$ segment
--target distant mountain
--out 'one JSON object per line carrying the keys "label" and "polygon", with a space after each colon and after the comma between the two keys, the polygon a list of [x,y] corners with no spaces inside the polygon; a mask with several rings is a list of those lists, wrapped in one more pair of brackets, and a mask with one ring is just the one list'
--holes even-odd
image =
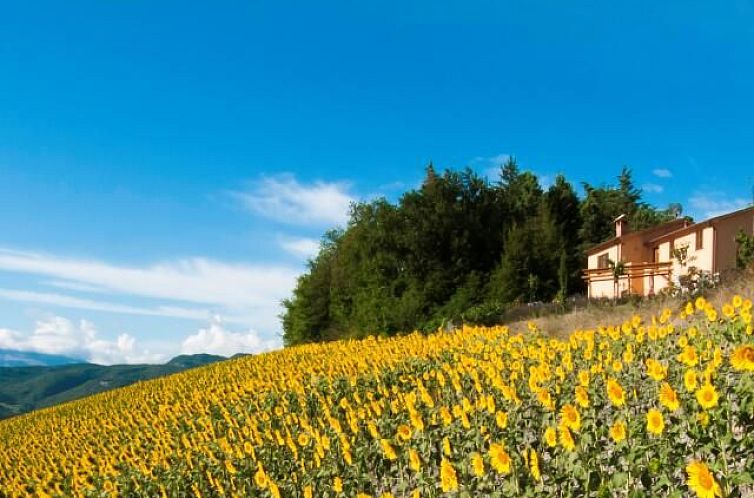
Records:
{"label": "distant mountain", "polygon": [[69,401],[152,378],[163,376],[226,359],[221,356],[201,354],[197,355],[182,355],[174,358],[164,365],[118,365],[106,366],[84,363],[50,366],[19,366],[0,368],[0,419],[17,415],[33,410]]}
{"label": "distant mountain", "polygon": [[0,349],[0,367],[13,367],[36,366],[54,366],[86,363],[84,361],[64,356],[30,352],[19,351],[6,349]]}

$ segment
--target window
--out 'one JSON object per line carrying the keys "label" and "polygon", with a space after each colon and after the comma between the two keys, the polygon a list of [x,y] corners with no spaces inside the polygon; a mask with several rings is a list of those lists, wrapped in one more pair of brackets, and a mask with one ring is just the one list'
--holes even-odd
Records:
{"label": "window", "polygon": [[655,246],[653,250],[653,262],[657,263],[660,262],[660,250],[659,246]]}
{"label": "window", "polygon": [[609,268],[609,258],[607,253],[598,256],[597,265],[599,269]]}
{"label": "window", "polygon": [[703,249],[703,230],[700,229],[696,231],[696,245],[694,249],[699,250]]}

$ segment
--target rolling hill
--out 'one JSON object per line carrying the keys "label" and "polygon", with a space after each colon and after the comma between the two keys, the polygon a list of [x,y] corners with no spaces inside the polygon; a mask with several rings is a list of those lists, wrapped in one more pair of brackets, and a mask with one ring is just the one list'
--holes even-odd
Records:
{"label": "rolling hill", "polygon": [[15,366],[0,368],[0,419],[11,417],[36,409],[80,398],[111,389],[178,372],[226,359],[220,356],[199,354],[177,356],[164,365],[121,365],[105,366],[85,363],[67,364],[47,366]]}

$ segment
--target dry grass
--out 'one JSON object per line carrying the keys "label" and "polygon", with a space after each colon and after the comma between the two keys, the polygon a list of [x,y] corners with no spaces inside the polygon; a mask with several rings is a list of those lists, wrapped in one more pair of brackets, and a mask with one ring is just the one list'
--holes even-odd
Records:
{"label": "dry grass", "polygon": [[[687,303],[688,297],[655,297],[650,299],[645,299],[632,303],[614,305],[607,303],[593,303],[584,308],[561,314],[550,314],[528,320],[522,320],[509,323],[513,330],[525,330],[527,322],[534,322],[539,329],[555,337],[563,338],[568,336],[574,330],[591,328],[600,323],[606,323],[619,324],[637,314],[646,320],[659,313],[666,307],[674,310],[679,308]],[[719,309],[724,302],[730,301],[733,295],[737,294],[748,297],[754,297],[754,268],[745,271],[732,273],[725,276],[722,285],[705,293],[704,296]]]}

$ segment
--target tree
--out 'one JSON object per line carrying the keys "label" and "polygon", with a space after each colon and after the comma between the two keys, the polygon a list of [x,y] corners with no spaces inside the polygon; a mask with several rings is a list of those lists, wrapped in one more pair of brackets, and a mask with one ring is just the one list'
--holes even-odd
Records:
{"label": "tree", "polygon": [[608,267],[611,271],[613,279],[614,287],[614,295],[613,300],[616,301],[618,297],[619,287],[619,281],[622,276],[625,275],[626,271],[625,263],[621,261],[616,262],[608,258]]}
{"label": "tree", "polygon": [[750,266],[754,261],[754,235],[748,236],[743,230],[739,230],[735,239],[738,245],[736,259],[737,268],[744,269]]}
{"label": "tree", "polygon": [[554,244],[563,252],[558,261],[560,268],[561,256],[565,267],[561,269],[566,272],[562,277],[567,283],[566,287],[561,289],[564,297],[570,294],[583,291],[584,283],[580,277],[582,268],[586,267],[586,259],[581,249],[580,229],[582,225],[580,202],[572,186],[563,175],[558,175],[553,184],[545,194],[545,201],[550,217],[556,228],[558,241]]}
{"label": "tree", "polygon": [[614,219],[623,214],[627,215],[631,229],[638,230],[655,226],[670,221],[676,217],[680,207],[679,203],[666,210],[659,210],[641,201],[641,190],[634,186],[630,168],[624,167],[618,177],[618,187],[608,186],[594,187],[584,182],[585,197],[580,207],[582,223],[579,233],[581,234],[582,250],[614,237]]}
{"label": "tree", "polygon": [[568,297],[569,269],[568,270],[566,251],[561,249],[559,258],[558,277],[559,288],[555,300],[561,304],[565,304],[566,298]]}
{"label": "tree", "polygon": [[634,186],[629,168],[622,169],[617,187],[584,185],[585,197],[580,200],[571,184],[560,174],[544,193],[535,174],[520,170],[514,158],[501,165],[500,180],[493,185],[470,169],[437,171],[431,163],[425,168],[425,177],[419,187],[404,193],[396,203],[381,199],[353,204],[346,229],[326,233],[317,256],[310,261],[305,272],[298,280],[291,296],[283,302],[282,324],[285,345],[369,335],[375,333],[393,334],[413,330],[434,330],[447,321],[474,320],[489,324],[500,319],[507,306],[514,302],[562,299],[584,289],[580,273],[585,264],[583,249],[613,236],[613,219],[626,211],[639,224],[660,223],[668,214],[641,202],[641,191]]}
{"label": "tree", "polygon": [[329,233],[324,237],[320,252],[316,258],[310,261],[308,265],[308,271],[299,277],[292,297],[283,301],[284,312],[281,316],[283,329],[283,340],[285,345],[289,345],[308,342],[318,342],[327,339],[327,332],[330,327],[330,289],[332,265],[339,233],[334,231]]}
{"label": "tree", "polygon": [[538,208],[541,203],[543,192],[536,176],[529,171],[521,172],[519,169],[515,159],[511,157],[501,167],[499,190],[502,203],[506,206],[507,213],[513,223],[519,223],[537,213]]}

